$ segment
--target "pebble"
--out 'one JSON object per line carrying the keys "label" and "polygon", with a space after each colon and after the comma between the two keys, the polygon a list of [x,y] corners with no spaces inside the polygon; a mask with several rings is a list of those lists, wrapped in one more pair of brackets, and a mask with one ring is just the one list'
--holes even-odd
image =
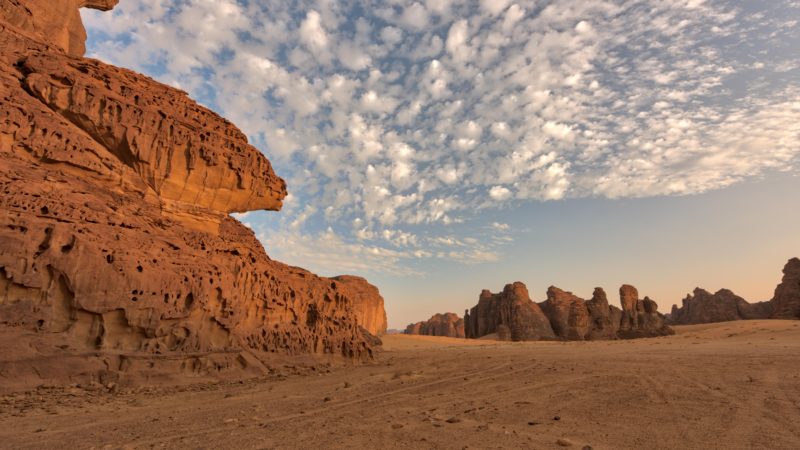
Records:
{"label": "pebble", "polygon": [[569,447],[573,445],[573,444],[570,440],[563,438],[556,440],[556,444],[563,447]]}

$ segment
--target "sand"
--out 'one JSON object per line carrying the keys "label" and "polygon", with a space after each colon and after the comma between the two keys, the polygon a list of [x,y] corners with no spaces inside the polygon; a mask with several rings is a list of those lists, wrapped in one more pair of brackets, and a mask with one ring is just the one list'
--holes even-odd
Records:
{"label": "sand", "polygon": [[301,373],[237,382],[179,388],[150,388],[112,393],[82,389],[48,389],[0,398],[0,448],[389,448],[521,448],[676,449],[800,448],[800,321],[743,321],[708,325],[676,327],[676,336],[631,341],[509,343],[398,335],[388,336],[374,365],[296,370]]}

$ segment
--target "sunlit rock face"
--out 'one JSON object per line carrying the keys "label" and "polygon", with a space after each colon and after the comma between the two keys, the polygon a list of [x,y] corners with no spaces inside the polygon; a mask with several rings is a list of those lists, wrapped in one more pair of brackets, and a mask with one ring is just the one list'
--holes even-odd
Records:
{"label": "sunlit rock face", "polygon": [[260,209],[279,210],[287,192],[285,182],[275,174],[270,163],[233,124],[191,100],[187,94],[135,73],[83,57],[85,36],[78,12],[80,6],[109,10],[116,0],[3,0],[0,4],[0,204],[0,344],[4,370],[0,376],[0,385],[14,378],[36,384],[82,378],[123,380],[135,371],[159,370],[172,375],[211,375],[229,371],[260,373],[267,369],[269,355],[314,353],[363,360],[371,357],[376,340],[370,335],[385,332],[386,320],[379,291],[361,278],[329,279],[271,260],[251,231],[227,214]]}

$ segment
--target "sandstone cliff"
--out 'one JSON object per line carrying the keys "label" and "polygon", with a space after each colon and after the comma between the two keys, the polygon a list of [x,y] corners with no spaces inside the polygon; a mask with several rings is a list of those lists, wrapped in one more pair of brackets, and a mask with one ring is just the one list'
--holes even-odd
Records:
{"label": "sandstone cliff", "polygon": [[673,334],[672,330],[664,324],[664,318],[657,310],[657,305],[649,299],[638,300],[638,292],[631,286],[625,285],[620,290],[622,309],[609,305],[604,291],[597,287],[591,300],[587,301],[551,285],[547,292],[547,300],[538,304],[530,300],[527,289],[524,284],[517,282],[506,286],[503,292],[497,295],[483,290],[477,305],[467,312],[465,319],[465,333],[467,338],[476,338],[495,333],[499,339],[517,341],[551,339],[574,340],[586,340],[649,337]]}
{"label": "sandstone cliff", "polygon": [[526,286],[520,282],[506,285],[502,293],[494,294],[487,290],[482,291],[477,305],[465,313],[465,334],[467,338],[477,338],[490,334],[496,333],[500,339],[517,341],[551,339],[556,337],[550,322],[543,312],[539,305],[531,301]]}
{"label": "sandstone cliff", "polygon": [[736,320],[761,319],[769,318],[772,307],[771,302],[763,302],[751,304],[727,289],[722,289],[713,294],[697,287],[693,293],[682,300],[682,306],[679,308],[674,304],[668,319],[671,324],[694,324],[718,322]]}
{"label": "sandstone cliff", "polygon": [[437,314],[432,316],[429,320],[408,325],[404,334],[413,335],[444,336],[444,337],[465,338],[464,325],[464,320],[454,313]]}
{"label": "sandstone cliff", "polygon": [[210,376],[229,370],[251,373],[263,373],[271,354],[317,353],[360,359],[370,358],[376,341],[369,334],[385,331],[384,303],[377,290],[360,278],[329,279],[271,260],[250,230],[229,216],[230,212],[260,209],[279,210],[287,188],[266,159],[234,125],[189,99],[185,93],[138,74],[82,57],[84,34],[78,13],[79,6],[110,9],[116,0],[1,0],[0,9],[0,231],[0,386],[22,380],[32,385],[82,379],[126,381],[139,371]]}
{"label": "sandstone cliff", "polygon": [[339,283],[339,288],[349,296],[353,301],[354,308],[359,325],[373,335],[378,336],[386,334],[387,330],[387,318],[384,306],[384,300],[376,287],[368,283],[364,278],[353,276],[344,275],[335,277],[332,279]]}
{"label": "sandstone cliff", "polygon": [[783,270],[783,276],[782,281],[777,287],[771,303],[772,311],[771,318],[778,319],[800,319],[800,259],[793,258],[788,261]]}
{"label": "sandstone cliff", "polygon": [[692,294],[683,299],[681,307],[674,305],[667,321],[673,324],[693,324],[740,320],[767,319],[800,319],[800,259],[792,258],[784,265],[782,282],[776,287],[773,298],[769,301],[754,303],[750,303],[727,289],[722,289],[713,294],[697,287]]}

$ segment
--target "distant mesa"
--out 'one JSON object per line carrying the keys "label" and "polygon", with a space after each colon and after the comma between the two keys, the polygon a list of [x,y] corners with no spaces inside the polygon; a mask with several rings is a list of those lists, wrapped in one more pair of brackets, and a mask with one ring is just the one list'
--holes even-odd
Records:
{"label": "distant mesa", "polygon": [[595,289],[592,299],[586,301],[571,293],[552,286],[547,290],[547,300],[537,304],[530,299],[526,286],[519,281],[505,286],[503,292],[495,294],[485,290],[480,295],[478,304],[465,313],[465,334],[467,338],[478,338],[496,333],[500,340],[522,341],[543,340],[580,340],[625,339],[669,335],[675,332],[664,323],[664,316],[657,311],[657,304],[648,298],[639,299],[637,289],[626,284],[620,288],[621,309],[609,304],[605,293],[600,287]]}
{"label": "distant mesa", "polygon": [[414,335],[439,336],[457,338],[465,338],[464,324],[464,320],[454,313],[448,313],[440,314],[436,313],[429,320],[423,321],[408,325],[403,334]]}
{"label": "distant mesa", "polygon": [[92,381],[135,384],[138,379],[217,379],[227,374],[256,375],[267,372],[273,355],[316,354],[369,361],[387,327],[383,301],[378,289],[358,277],[324,278],[270,259],[252,231],[231,217],[228,213],[255,210],[280,210],[287,188],[266,158],[235,125],[190,99],[187,94],[134,72],[83,57],[86,34],[80,21],[79,6],[110,10],[117,0],[13,0],[0,3],[0,224],[0,389]]}
{"label": "distant mesa", "polygon": [[737,320],[772,319],[800,319],[800,259],[792,258],[786,264],[783,270],[783,280],[776,288],[772,299],[764,302],[750,303],[727,289],[722,289],[713,294],[701,288],[696,288],[692,294],[683,299],[681,308],[674,304],[671,312],[667,318],[669,323],[677,325],[710,323]]}

